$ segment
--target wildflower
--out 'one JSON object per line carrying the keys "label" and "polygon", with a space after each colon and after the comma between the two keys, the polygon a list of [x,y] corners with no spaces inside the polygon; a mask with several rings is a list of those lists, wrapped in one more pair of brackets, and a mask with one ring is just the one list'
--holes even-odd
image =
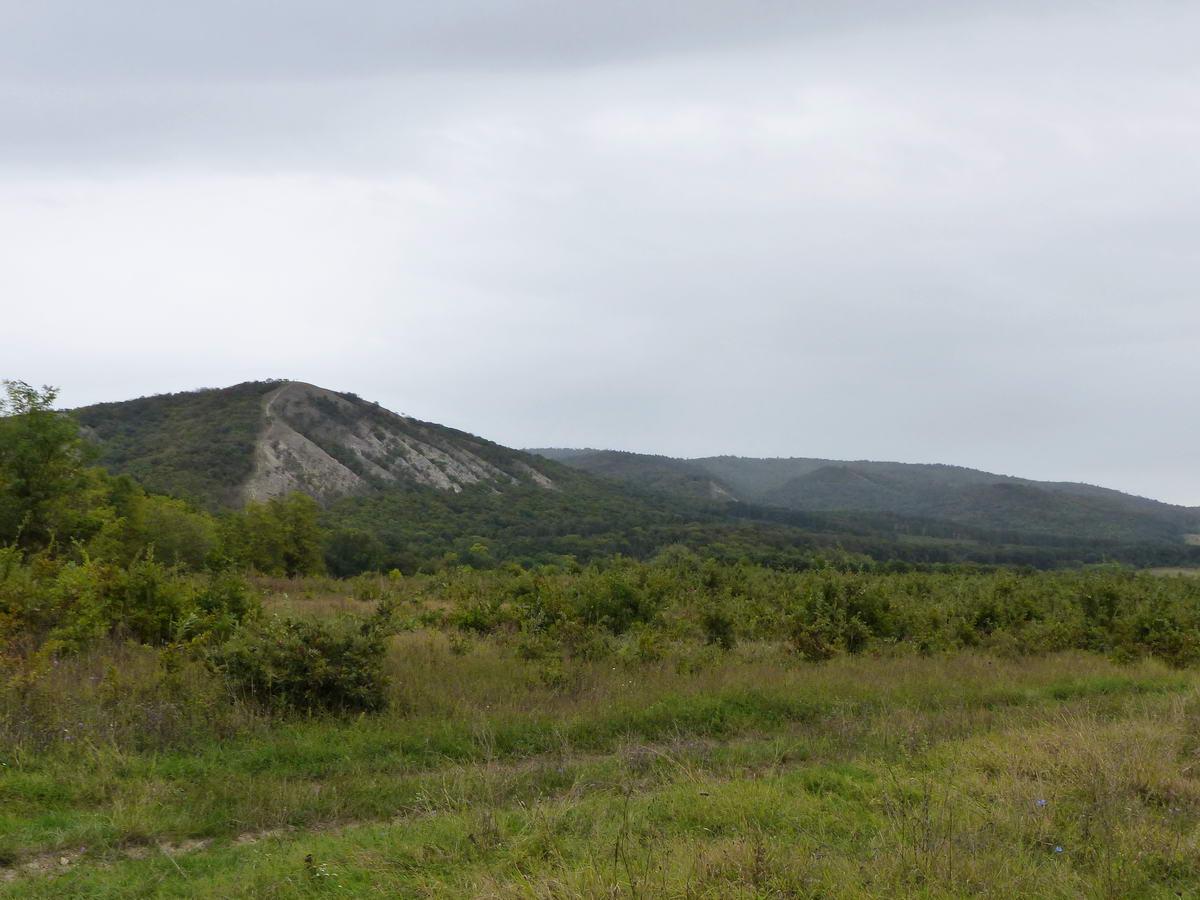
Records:
{"label": "wildflower", "polygon": [[1061,846],[1055,846],[1054,851],[1056,853],[1060,853],[1064,852],[1064,848]]}
{"label": "wildflower", "polygon": [[1046,804],[1046,800],[1044,799],[1038,799],[1035,805],[1039,807],[1044,807]]}

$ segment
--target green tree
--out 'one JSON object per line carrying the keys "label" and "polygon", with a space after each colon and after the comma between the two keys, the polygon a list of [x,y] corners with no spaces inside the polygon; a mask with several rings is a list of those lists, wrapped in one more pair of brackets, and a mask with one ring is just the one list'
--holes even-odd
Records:
{"label": "green tree", "polygon": [[[0,542],[9,543],[15,540],[25,549],[40,549],[52,543],[63,519],[63,503],[81,491],[86,481],[84,447],[76,425],[67,415],[51,408],[58,394],[57,388],[46,386],[39,390],[19,380],[5,380],[0,398]],[[68,539],[76,535],[57,533],[58,538]]]}
{"label": "green tree", "polygon": [[273,498],[264,503],[249,502],[243,511],[227,517],[224,538],[224,553],[231,559],[266,574],[294,576],[324,573],[323,533],[318,524],[319,507],[313,499],[301,493],[294,493],[284,498]]}
{"label": "green tree", "polygon": [[182,564],[194,570],[203,568],[217,548],[217,522],[212,516],[179,499],[147,493],[127,476],[108,477],[100,469],[92,468],[88,475],[104,483],[106,507],[91,509],[91,520],[102,523],[83,547],[90,557],[126,565],[139,556],[150,554],[156,559],[169,564]]}
{"label": "green tree", "polygon": [[332,532],[327,536],[325,544],[325,560],[330,573],[338,577],[346,577],[369,571],[378,570],[382,567],[386,549],[378,537],[370,532],[361,529],[343,528]]}

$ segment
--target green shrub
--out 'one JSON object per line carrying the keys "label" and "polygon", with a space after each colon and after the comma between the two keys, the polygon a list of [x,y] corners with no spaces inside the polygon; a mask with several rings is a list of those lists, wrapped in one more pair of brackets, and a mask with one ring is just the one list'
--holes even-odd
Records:
{"label": "green shrub", "polygon": [[614,634],[622,634],[635,623],[651,621],[658,611],[658,605],[641,586],[637,584],[622,571],[612,571],[598,577],[583,578],[575,593],[573,614],[586,624],[602,626]]}
{"label": "green shrub", "polygon": [[321,711],[344,712],[381,710],[386,704],[386,679],[383,669],[387,632],[371,621],[351,618],[322,621],[292,619],[275,616],[239,630],[230,640],[208,653],[211,668],[225,676],[233,690],[268,707],[283,711]]}
{"label": "green shrub", "polygon": [[471,631],[481,635],[490,633],[507,620],[502,605],[502,597],[497,596],[475,596],[455,608],[448,616],[448,623],[463,631]]}
{"label": "green shrub", "polygon": [[790,635],[791,645],[801,658],[810,661],[822,661],[830,659],[837,655],[840,650],[827,622],[812,623],[796,622]]}
{"label": "green shrub", "polygon": [[228,639],[242,623],[253,620],[261,611],[261,605],[257,597],[252,594],[249,586],[243,578],[227,573],[217,573],[210,576],[207,582],[195,595],[193,611],[178,625],[177,634],[178,639],[192,640],[221,641]]}
{"label": "green shrub", "polygon": [[[132,637],[140,643],[155,645],[164,643],[174,637],[177,624],[181,624],[195,602],[194,589],[189,579],[185,579],[153,560],[135,560],[124,573],[124,585],[117,586],[110,615],[113,622],[129,632]],[[114,586],[122,580],[119,574],[114,580]]]}
{"label": "green shrub", "polygon": [[705,636],[706,643],[716,646],[724,650],[731,650],[735,643],[734,620],[726,610],[714,605],[702,614],[701,623]]}
{"label": "green shrub", "polygon": [[152,558],[136,558],[125,567],[88,558],[78,562],[55,559],[46,554],[36,555],[23,564],[8,558],[8,553],[0,553],[0,639],[18,635],[29,650],[48,642],[56,653],[81,651],[94,642],[109,635],[147,645],[161,645],[177,641],[223,640],[259,608],[244,579],[229,573],[205,576],[191,575],[175,566],[166,566]]}
{"label": "green shrub", "polygon": [[1156,615],[1148,612],[1134,620],[1134,646],[1142,648],[1171,665],[1182,668],[1200,662],[1200,637],[1195,628],[1171,618],[1165,614]]}
{"label": "green shrub", "polygon": [[657,662],[663,659],[666,651],[664,638],[660,632],[648,628],[638,629],[633,647],[634,659],[640,663],[648,663]]}
{"label": "green shrub", "polygon": [[529,630],[521,632],[513,644],[514,648],[518,657],[528,661],[540,660],[559,652],[559,646],[546,632]]}
{"label": "green shrub", "polygon": [[596,625],[585,625],[576,621],[567,621],[558,622],[552,631],[555,636],[571,658],[595,661],[608,658],[613,653],[613,638],[608,630]]}

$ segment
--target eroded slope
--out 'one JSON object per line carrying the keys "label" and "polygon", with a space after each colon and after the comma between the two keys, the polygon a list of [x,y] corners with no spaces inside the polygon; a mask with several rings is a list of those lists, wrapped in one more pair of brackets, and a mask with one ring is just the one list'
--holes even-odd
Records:
{"label": "eroded slope", "polygon": [[358,398],[299,382],[288,382],[265,396],[263,405],[264,427],[255,447],[254,470],[243,489],[245,499],[261,500],[300,490],[325,503],[339,497],[405,484],[426,486],[457,492],[466,486],[492,480],[498,485],[528,483],[550,488],[554,483],[520,454],[463,432],[396,414]]}

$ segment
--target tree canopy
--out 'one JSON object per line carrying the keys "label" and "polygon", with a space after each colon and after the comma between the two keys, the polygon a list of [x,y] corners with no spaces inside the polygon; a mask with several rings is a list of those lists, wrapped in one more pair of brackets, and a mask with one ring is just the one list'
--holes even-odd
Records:
{"label": "tree canopy", "polygon": [[0,398],[0,541],[7,543],[15,541],[26,548],[42,546],[52,541],[58,528],[71,514],[72,501],[86,486],[86,454],[75,423],[64,414],[53,409],[58,390],[47,385],[39,389],[19,380],[5,380]]}

